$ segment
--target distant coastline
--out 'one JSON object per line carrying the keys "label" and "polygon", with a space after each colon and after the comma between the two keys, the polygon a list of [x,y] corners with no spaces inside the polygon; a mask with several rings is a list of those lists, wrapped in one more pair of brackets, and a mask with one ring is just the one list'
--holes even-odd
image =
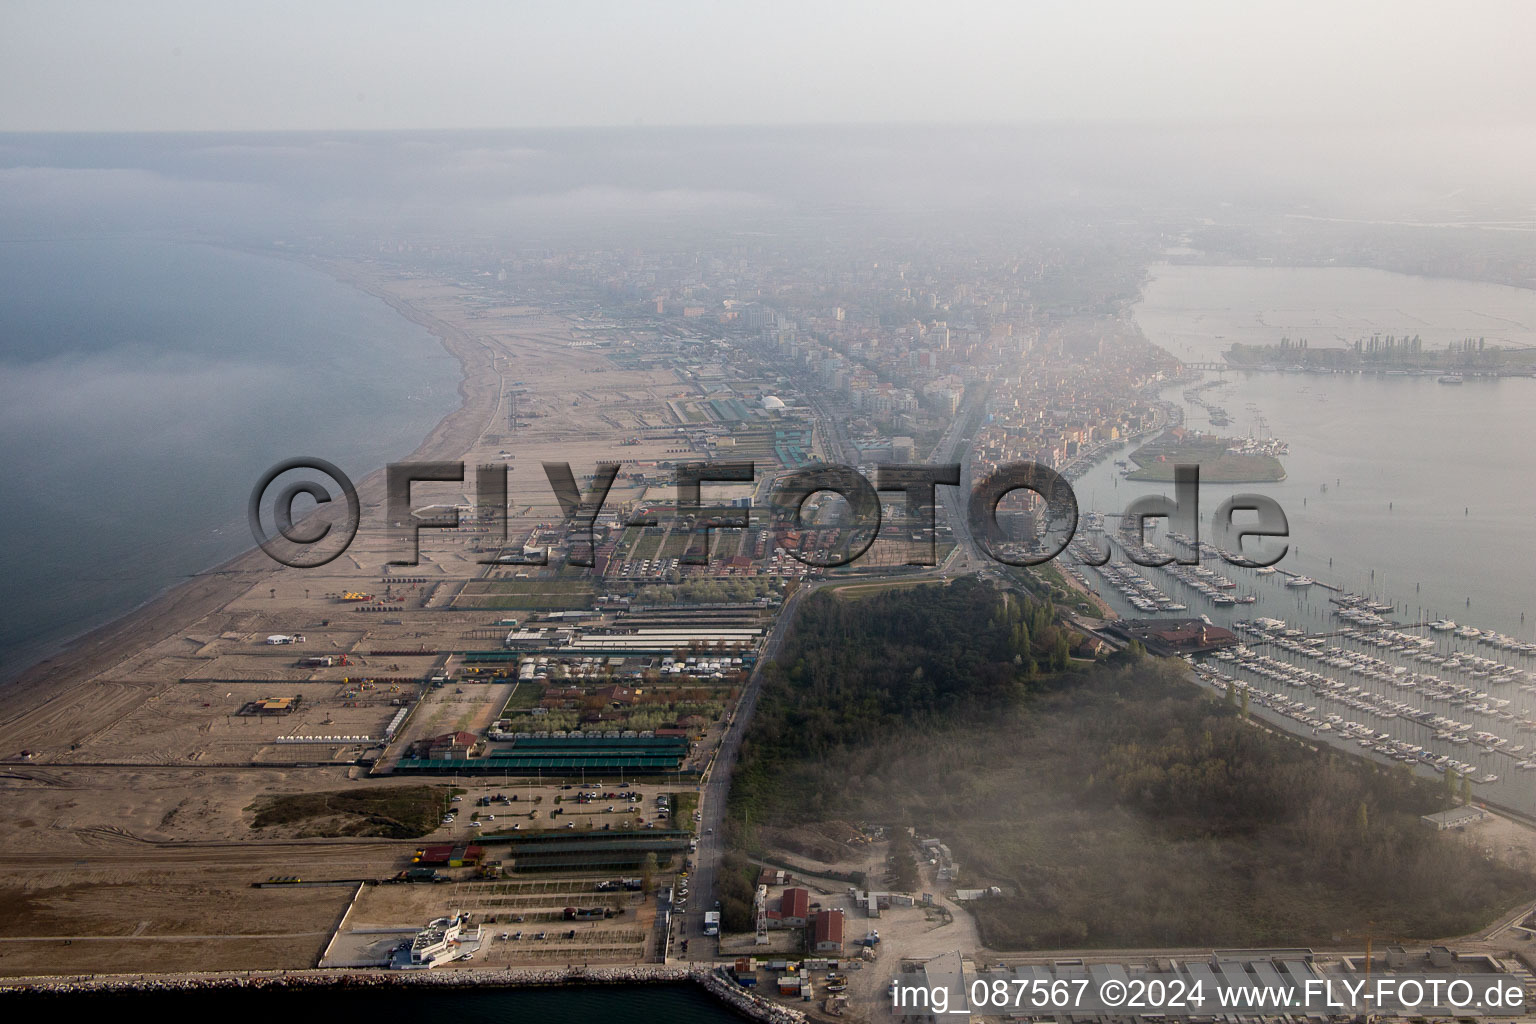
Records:
{"label": "distant coastline", "polygon": [[[61,641],[59,649],[1,681],[11,715],[22,714],[54,698],[64,687],[97,675],[220,608],[264,579],[283,571],[255,545],[182,581],[171,585],[116,618]],[[310,259],[277,251],[225,247],[235,251],[290,260],[382,301],[398,315],[430,332],[459,363],[459,406],[444,415],[412,452],[398,456],[403,460],[453,459],[463,454],[480,425],[494,409],[495,387],[473,384],[478,371],[490,372],[490,350],[465,332],[413,308],[375,286],[365,273],[340,261]],[[358,494],[365,507],[383,502],[385,470],[382,466],[357,482]]]}

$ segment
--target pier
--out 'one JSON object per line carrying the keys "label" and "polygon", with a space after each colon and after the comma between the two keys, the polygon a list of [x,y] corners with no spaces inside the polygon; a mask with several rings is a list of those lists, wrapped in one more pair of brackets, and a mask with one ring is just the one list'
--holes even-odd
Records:
{"label": "pier", "polygon": [[[1345,589],[1341,586],[1325,583],[1314,578],[1313,585],[1337,593],[1343,593]],[[1276,573],[1292,578],[1296,578],[1305,574],[1276,567]]]}

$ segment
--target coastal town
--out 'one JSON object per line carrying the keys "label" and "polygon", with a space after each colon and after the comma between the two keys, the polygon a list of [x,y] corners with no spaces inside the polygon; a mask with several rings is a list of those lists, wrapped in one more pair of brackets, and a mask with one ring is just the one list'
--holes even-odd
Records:
{"label": "coastal town", "polygon": [[[281,568],[259,551],[240,559],[196,595],[38,670],[31,705],[13,704],[3,721],[9,845],[0,858],[10,910],[0,961],[5,977],[255,972],[483,971],[514,984],[621,973],[626,980],[704,977],[756,1014],[880,1017],[892,982],[965,995],[972,981],[1144,970],[1158,962],[1114,954],[1035,960],[985,951],[970,906],[987,899],[941,837],[868,821],[835,838],[842,855],[818,862],[785,850],[760,863],[750,921],[723,920],[719,891],[729,777],[763,677],[806,597],[823,589],[849,596],[978,574],[1000,588],[1055,600],[1070,651],[1089,662],[1136,643],[1169,656],[1227,652],[1233,633],[1198,623],[1120,560],[1091,579],[1077,558],[1024,571],[982,556],[942,494],[932,533],[895,494],[883,491],[878,534],[861,539],[842,496],[812,494],[789,524],[771,514],[774,484],[821,463],[845,464],[873,481],[882,467],[961,462],[967,485],[1010,463],[1033,461],[1072,478],[1131,451],[1139,464],[1283,456],[1283,443],[1188,433],[1166,389],[1201,378],[1116,316],[1084,311],[1047,284],[1070,259],[1048,249],[996,261],[997,272],[954,274],[943,261],[838,259],[808,266],[721,252],[666,258],[587,253],[533,259],[460,251],[308,259],[431,330],[465,365],[464,402],[412,459],[447,458],[501,472],[506,497],[488,501],[473,477],[413,483],[414,531],[386,522],[380,475],[362,481],[360,532],[341,556],[316,569]],[[1188,971],[1299,972],[1316,977],[1367,969],[1344,952],[1184,956]],[[1493,951],[1527,923],[1517,914],[1464,948],[1421,954],[1458,971],[1527,971]],[[1043,502],[1006,501],[1014,552],[1039,551],[1048,514]],[[746,479],[705,482],[701,506],[682,501],[680,466],[750,461]],[[585,495],[606,463],[613,466],[606,496],[581,520],[559,500],[557,464]],[[923,851],[915,887],[872,889],[895,848]],[[1118,587],[1150,621],[1118,622]],[[1106,289],[1129,287],[1128,271],[1104,270]],[[840,567],[828,554],[851,546],[863,556]],[[1485,810],[1454,827],[1490,828]],[[1223,590],[1188,576],[1220,604]]]}
{"label": "coastal town", "polygon": [[647,1024],[1536,1024],[1536,545],[1530,483],[1536,476],[1536,65],[1524,53],[1536,7],[1506,0],[1473,4],[1084,4],[315,3],[210,5],[19,0],[0,18],[0,477],[6,481],[0,607],[0,1004],[18,1019],[130,1016]]}
{"label": "coastal town", "polygon": [[[7,856],[23,892],[40,893],[33,858],[82,860],[71,889],[106,871],[136,926],[156,897],[176,900],[181,915],[242,916],[241,932],[199,945],[154,941],[151,924],[127,941],[92,943],[101,971],[132,966],[148,951],[166,969],[220,966],[270,953],[274,966],[298,967],[341,955],[317,939],[344,904],[349,928],[372,929],[475,907],[486,928],[479,957],[504,962],[640,962],[702,953],[729,751],[761,661],[772,657],[798,602],[817,589],[936,579],[968,561],[945,515],[931,538],[939,565],[921,566],[922,533],[894,494],[884,501],[880,536],[862,559],[840,570],[816,565],[851,532],[836,495],[807,502],[792,530],[765,520],[766,497],[777,477],[820,462],[845,462],[872,479],[879,466],[975,457],[989,463],[1030,456],[1061,466],[1159,422],[1143,390],[1178,368],[1145,343],[1091,338],[1091,323],[1044,314],[1030,298],[1028,280],[1049,270],[1042,262],[996,280],[935,279],[912,268],[864,285],[871,297],[892,292],[933,314],[887,331],[865,306],[750,302],[727,295],[783,294],[805,270],[763,267],[756,283],[716,258],[669,269],[643,260],[630,266],[581,266],[605,285],[548,295],[550,267],[513,262],[453,280],[381,258],[328,261],[327,268],[434,330],[466,364],[465,405],[431,440],[431,454],[508,469],[508,512],[481,505],[471,486],[415,483],[412,498],[421,519],[452,513],[456,526],[419,530],[419,563],[395,566],[400,537],[383,523],[379,480],[364,480],[362,530],[344,556],[319,569],[287,569],[254,552],[208,583],[200,607],[155,619],[149,644],[108,636],[82,661],[43,664],[33,706],[11,705],[4,726],[15,842]],[[385,791],[405,783],[445,794],[420,839],[389,839],[379,816],[269,807],[313,793]],[[681,463],[750,459],[752,481],[705,485],[707,503],[747,514],[746,528],[701,530],[677,500],[675,471]],[[571,527],[540,465],[568,463],[585,490],[599,462],[619,467],[588,539]],[[4,946],[7,974],[51,969],[51,942]],[[598,898],[593,883],[645,873],[645,884]],[[49,919],[49,896],[27,897],[25,919]],[[1053,383],[1041,383],[1019,360],[1059,367]],[[120,927],[101,905],[93,916],[110,935]],[[631,279],[654,282],[640,304]]]}

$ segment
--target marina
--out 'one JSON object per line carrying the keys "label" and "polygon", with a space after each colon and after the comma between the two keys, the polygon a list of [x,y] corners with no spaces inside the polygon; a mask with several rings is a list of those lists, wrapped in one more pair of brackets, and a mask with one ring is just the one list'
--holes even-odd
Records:
{"label": "marina", "polygon": [[[1190,660],[1198,679],[1215,690],[1244,700],[1252,711],[1289,730],[1376,760],[1401,763],[1424,775],[1450,775],[1455,786],[1465,779],[1476,796],[1530,814],[1536,809],[1536,687],[1536,643],[1496,629],[1403,613],[1404,605],[1384,594],[1349,592],[1338,585],[1274,567],[1250,568],[1228,565],[1212,545],[1174,532],[1159,536],[1148,521],[1148,543],[1137,545],[1120,529],[1077,538],[1069,550],[1067,571],[1128,618],[1165,615],[1190,608],[1240,636],[1240,645]],[[1320,600],[1309,596],[1314,589],[1330,596]],[[1158,567],[1137,563],[1165,559]],[[1107,541],[1110,551],[1093,550]]]}
{"label": "marina", "polygon": [[1467,648],[1463,638],[1446,639],[1402,628],[1365,621],[1366,611],[1358,624],[1326,635],[1309,634],[1280,619],[1265,617],[1232,623],[1245,642],[1194,665],[1197,676],[1217,689],[1234,688],[1316,736],[1330,732],[1377,756],[1492,787],[1509,771],[1536,772],[1536,675],[1528,665],[1536,650],[1525,644],[1510,650],[1528,662],[1526,666],[1487,657]]}
{"label": "marina", "polygon": [[[1120,531],[1122,511],[1139,496],[1170,493],[1170,484],[1127,479],[1123,454],[1108,454],[1072,475],[1087,524],[1062,560],[1063,568],[1125,618],[1193,614],[1236,633],[1241,644],[1197,659],[1194,670],[1206,686],[1247,699],[1252,714],[1298,734],[1380,762],[1401,764],[1427,777],[1466,778],[1475,798],[1536,815],[1536,634],[1527,568],[1536,557],[1524,482],[1536,468],[1532,452],[1494,454],[1475,439],[1491,429],[1519,434],[1536,427],[1529,380],[1438,380],[1434,377],[1206,372],[1203,379],[1169,382],[1154,395],[1178,416],[1231,418],[1223,433],[1260,439],[1284,438],[1284,481],[1235,487],[1201,481],[1201,530],[1222,501],[1243,490],[1265,494],[1284,508],[1289,529],[1284,556],[1268,568],[1234,567],[1202,536],[1186,536],[1165,520],[1148,520],[1144,548]],[[1151,338],[1186,359],[1214,359],[1237,338],[1258,340],[1254,329],[1212,331],[1195,316],[1180,318],[1179,303],[1278,302],[1294,273],[1183,267],[1136,314]],[[1338,286],[1340,317],[1348,319],[1345,283],[1359,281],[1379,302],[1414,307],[1410,279],[1340,269],[1310,277]],[[1452,284],[1441,284],[1447,323],[1465,315],[1450,311]],[[1258,551],[1273,558],[1280,542],[1268,541]],[[1209,296],[1189,290],[1203,281],[1215,291]],[[1433,485],[1417,472],[1435,466]]]}

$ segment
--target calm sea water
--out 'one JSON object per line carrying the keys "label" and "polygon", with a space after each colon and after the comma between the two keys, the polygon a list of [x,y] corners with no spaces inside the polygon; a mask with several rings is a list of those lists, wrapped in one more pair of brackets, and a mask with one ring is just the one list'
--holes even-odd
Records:
{"label": "calm sea water", "polygon": [[[66,1002],[72,1014],[135,1012],[153,1016],[249,1019],[260,1013],[282,1020],[298,1013],[302,1019],[459,1019],[496,1024],[535,1020],[544,1024],[719,1024],[744,1020],[694,985],[649,985],[625,988],[605,987],[499,990],[472,989],[336,990],[317,989],[295,992],[214,990],[198,992],[69,995]],[[33,994],[7,997],[6,1002],[17,1010],[45,1011],[64,1002],[59,997]]]}
{"label": "calm sea water", "polygon": [[[1256,492],[1277,500],[1290,521],[1290,551],[1278,566],[1359,592],[1393,598],[1413,616],[1448,617],[1532,640],[1536,633],[1536,449],[1522,440],[1536,435],[1536,380],[1471,381],[1460,387],[1440,385],[1432,378],[1388,378],[1254,373],[1236,375],[1228,386],[1203,392],[1205,401],[1225,407],[1233,421],[1228,427],[1212,427],[1199,407],[1186,410],[1188,426],[1238,437],[1267,430],[1291,444],[1283,482],[1242,485],[1201,484],[1202,535],[1209,537],[1210,515],[1230,494]],[[1165,486],[1127,482],[1110,462],[1097,467],[1075,485],[1084,506],[1117,513],[1137,494],[1169,491]],[[1183,386],[1164,395],[1179,403]]]}
{"label": "calm sea water", "polygon": [[[1290,551],[1277,567],[1395,604],[1394,620],[1412,624],[1442,617],[1536,641],[1536,445],[1536,379],[1469,380],[1461,386],[1440,385],[1435,378],[1228,372],[1222,386],[1201,392],[1203,402],[1225,408],[1233,423],[1213,428],[1205,408],[1182,401],[1185,384],[1167,389],[1164,398],[1185,405],[1188,426],[1231,436],[1275,436],[1290,443],[1284,482],[1241,485],[1201,485],[1202,537],[1210,539],[1210,515],[1231,493],[1255,492],[1274,498],[1288,514]],[[1536,339],[1536,292],[1343,268],[1301,272],[1286,269],[1180,267],[1160,269],[1136,315],[1148,337],[1190,360],[1214,359],[1232,340],[1271,341],[1303,324],[1332,324],[1351,340],[1357,330],[1402,334],[1406,322],[1429,343],[1501,329],[1506,344]],[[1340,629],[1330,590],[1285,588],[1282,579],[1207,561],[1257,602],[1219,608],[1156,568],[1139,570],[1166,594],[1219,624],[1271,615],[1315,634]],[[1374,723],[1396,737],[1473,763],[1501,781],[1477,788],[1483,797],[1536,814],[1536,774],[1519,771],[1512,757],[1438,742],[1432,730],[1400,717]],[[1130,482],[1109,459],[1074,483],[1082,507],[1115,515],[1140,494],[1172,492],[1167,485]],[[1421,704],[1418,696],[1369,680],[1364,688],[1463,720],[1526,748],[1533,740],[1509,721],[1452,707]],[[1536,670],[1536,661],[1435,632],[1440,654],[1464,651]],[[1463,676],[1453,680],[1510,701],[1511,712],[1536,712],[1536,694]],[[1322,706],[1315,693],[1253,676],[1260,687]],[[1144,617],[1089,571],[1089,579],[1121,614]],[[1370,648],[1366,651],[1419,672],[1430,667]],[[1370,724],[1373,715],[1330,705],[1322,709]],[[1310,662],[1306,668],[1339,674]]]}
{"label": "calm sea water", "polygon": [[1365,268],[1327,267],[1213,266],[1155,264],[1134,315],[1148,337],[1182,359],[1217,362],[1234,341],[1249,344],[1277,344],[1282,337],[1307,340],[1313,347],[1341,347],[1373,334],[1421,337],[1427,350],[1470,337],[1486,339],[1487,344],[1536,346],[1536,291],[1489,283],[1413,276]]}
{"label": "calm sea water", "polygon": [[457,402],[458,366],[435,338],[379,301],[296,262],[201,245],[168,242],[80,240],[0,243],[0,475],[5,481],[0,527],[7,548],[0,586],[0,675],[13,675],[80,633],[120,616],[166,588],[252,546],[243,511],[250,489],[265,469],[282,458],[310,453],[333,461],[355,479],[412,449]]}
{"label": "calm sea water", "polygon": [[[1536,636],[1536,445],[1536,379],[1470,380],[1459,387],[1438,384],[1433,378],[1228,372],[1226,386],[1202,393],[1204,402],[1225,408],[1233,423],[1213,428],[1200,406],[1185,408],[1189,426],[1232,436],[1275,436],[1290,443],[1286,481],[1274,484],[1202,487],[1205,520],[1233,492],[1254,491],[1274,497],[1289,515],[1293,546],[1282,567],[1357,590],[1393,596],[1410,611],[1454,618],[1531,639]],[[1470,335],[1511,344],[1536,344],[1536,291],[1351,268],[1320,269],[1159,266],[1135,314],[1150,339],[1188,359],[1215,359],[1233,340],[1274,341],[1310,322],[1351,339],[1361,333],[1420,333],[1427,347]],[[1129,483],[1108,462],[1083,479],[1079,499],[1118,512],[1131,496],[1160,488]],[[1181,403],[1182,386],[1165,396]]]}

